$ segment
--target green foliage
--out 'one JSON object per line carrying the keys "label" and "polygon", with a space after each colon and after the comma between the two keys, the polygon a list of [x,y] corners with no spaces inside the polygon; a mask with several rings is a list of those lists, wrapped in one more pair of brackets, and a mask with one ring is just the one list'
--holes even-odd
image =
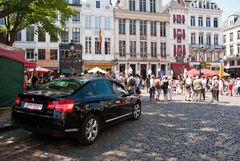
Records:
{"label": "green foliage", "polygon": [[25,28],[27,28],[35,24],[38,26],[38,29],[42,28],[52,36],[55,40],[59,34],[63,33],[62,29],[65,27],[65,20],[71,16],[75,14],[75,11],[66,4],[65,0],[0,0],[0,18],[2,15],[5,19],[5,23],[7,30],[4,30],[8,35],[7,45],[12,45],[16,36],[17,32]]}

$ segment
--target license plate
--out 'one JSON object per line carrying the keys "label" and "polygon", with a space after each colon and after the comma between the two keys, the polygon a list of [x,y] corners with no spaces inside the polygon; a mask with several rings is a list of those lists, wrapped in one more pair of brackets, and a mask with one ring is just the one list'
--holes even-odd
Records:
{"label": "license plate", "polygon": [[43,105],[42,104],[30,103],[25,102],[24,104],[24,108],[35,110],[42,110]]}

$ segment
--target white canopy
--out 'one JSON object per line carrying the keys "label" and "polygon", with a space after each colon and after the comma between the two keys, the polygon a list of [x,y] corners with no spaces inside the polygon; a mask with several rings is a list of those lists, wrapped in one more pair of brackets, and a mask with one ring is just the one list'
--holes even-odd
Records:
{"label": "white canopy", "polygon": [[107,72],[97,67],[94,68],[88,71],[88,73],[96,73],[98,70],[98,72],[106,74]]}

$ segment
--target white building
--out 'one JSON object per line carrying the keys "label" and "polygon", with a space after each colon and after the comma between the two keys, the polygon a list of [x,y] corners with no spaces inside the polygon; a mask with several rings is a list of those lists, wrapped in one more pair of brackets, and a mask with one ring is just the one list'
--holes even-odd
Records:
{"label": "white building", "polygon": [[186,0],[185,2],[188,7],[188,15],[187,19],[188,27],[188,31],[187,38],[190,42],[189,49],[191,63],[190,61],[191,66],[199,67],[201,61],[201,67],[209,68],[214,70],[218,70],[223,56],[222,30],[222,10],[218,7],[217,3],[216,3],[211,0]]}
{"label": "white building", "polygon": [[[113,45],[114,41],[113,26],[113,7],[110,0],[88,0],[82,3],[81,22],[81,42],[83,49],[84,71],[95,67],[99,67],[106,70],[112,70],[114,57],[114,52]],[[102,39],[102,42],[99,40]]]}
{"label": "white building", "polygon": [[184,1],[182,0],[172,0],[164,7],[164,11],[170,15],[169,35],[168,39],[170,58],[170,64],[173,76],[175,77],[178,75],[183,73],[185,67],[188,71],[189,69],[189,63],[188,65],[187,60],[189,57],[189,49],[188,51],[189,45],[189,39],[187,39],[188,25],[188,19],[187,21],[188,13],[188,8]]}
{"label": "white building", "polygon": [[224,55],[224,67],[230,74],[231,72],[231,76],[236,77],[240,77],[240,12],[237,12],[236,14],[230,15],[224,23],[223,27],[224,27],[223,37],[223,41],[225,50]]}
{"label": "white building", "polygon": [[148,74],[152,74],[156,75],[163,74],[169,71],[168,64],[169,53],[167,45],[167,36],[169,34],[167,29],[169,25],[169,17],[167,13],[163,13],[162,0],[121,0],[117,2],[114,12],[114,29],[115,67],[115,72],[117,77],[121,71],[127,75],[130,71],[134,74],[139,74],[145,79]]}

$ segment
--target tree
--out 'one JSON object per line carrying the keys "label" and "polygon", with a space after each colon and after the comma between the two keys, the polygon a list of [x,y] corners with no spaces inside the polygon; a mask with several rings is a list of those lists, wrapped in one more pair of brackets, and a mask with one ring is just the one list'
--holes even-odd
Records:
{"label": "tree", "polygon": [[0,0],[0,17],[3,16],[5,20],[5,26],[0,27],[0,33],[1,33],[0,37],[5,38],[2,40],[0,40],[8,45],[12,46],[15,40],[15,38],[18,32],[25,28],[28,28],[34,25],[37,25],[37,30],[34,32],[38,32],[38,30],[43,29],[50,34],[50,37],[57,38],[59,34],[63,33],[63,29],[65,25],[65,20],[71,16],[75,14],[75,11],[69,7],[65,0]]}

